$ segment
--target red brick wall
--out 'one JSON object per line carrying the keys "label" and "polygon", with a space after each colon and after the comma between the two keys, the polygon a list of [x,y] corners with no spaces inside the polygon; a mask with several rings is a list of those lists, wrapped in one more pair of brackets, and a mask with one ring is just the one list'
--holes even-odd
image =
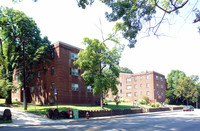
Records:
{"label": "red brick wall", "polygon": [[[118,95],[119,95],[121,99],[132,102],[142,99],[143,96],[148,96],[150,100],[155,100],[159,102],[164,102],[165,100],[166,81],[165,76],[161,74],[154,72],[147,72],[143,73],[137,74],[132,74],[120,73],[119,80],[122,85],[123,86],[118,85],[118,91],[119,89]],[[110,91],[107,99],[109,100],[113,100],[115,96],[112,95]],[[127,82],[127,78],[129,78],[132,80],[129,82]],[[127,96],[127,93],[131,93],[131,96]],[[158,76],[159,80],[156,80],[156,76]],[[157,88],[156,84],[159,84],[159,87]],[[127,86],[130,86],[130,89],[127,89]],[[160,78],[161,76],[163,81],[160,80]],[[149,85],[149,87],[147,87],[147,82]],[[159,94],[158,95],[155,93],[159,92]],[[149,95],[147,95],[147,92],[149,92]],[[162,86],[164,88],[161,88],[161,84]],[[162,95],[161,97],[161,92],[163,93]],[[147,78],[148,75],[148,80]]]}
{"label": "red brick wall", "polygon": [[[61,42],[56,42],[52,47],[54,50],[54,58],[52,58],[52,61],[43,65],[39,63],[38,62],[36,66],[37,68],[34,76],[34,81],[35,85],[34,88],[34,92],[30,93],[32,97],[30,97],[32,102],[38,104],[50,104],[50,99],[52,98],[56,101],[52,104],[57,104],[57,98],[54,94],[54,90],[52,90],[51,83],[55,83],[55,87],[58,91],[58,104],[75,104],[80,105],[85,104],[90,105],[95,103],[99,98],[100,97],[96,97],[90,92],[86,92],[86,88],[84,84],[84,81],[80,75],[79,76],[75,76],[70,74],[70,69],[73,65],[73,60],[70,59],[70,54],[71,52],[77,54],[79,54],[78,53],[80,49],[71,45],[66,44]],[[73,91],[72,88],[72,83],[79,84],[82,90],[78,91]],[[52,76],[51,72],[51,68],[54,67],[54,73]],[[40,71],[40,78],[38,78],[38,71]],[[44,69],[44,67],[46,71],[47,70],[45,73]],[[38,89],[40,86],[40,90]]]}

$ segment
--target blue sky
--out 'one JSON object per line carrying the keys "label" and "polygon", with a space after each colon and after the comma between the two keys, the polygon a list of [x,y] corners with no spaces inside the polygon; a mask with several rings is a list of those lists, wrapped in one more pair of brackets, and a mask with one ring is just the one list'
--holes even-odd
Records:
{"label": "blue sky", "polygon": [[[144,71],[155,71],[165,75],[169,74],[172,69],[178,69],[184,71],[188,76],[193,75],[200,75],[200,64],[199,60],[200,52],[200,35],[197,29],[198,24],[192,24],[193,16],[194,16],[191,12],[190,8],[186,7],[180,11],[182,13],[178,16],[173,15],[168,17],[168,23],[162,24],[160,28],[158,33],[166,35],[158,38],[152,34],[148,37],[143,37],[147,34],[141,32],[138,36],[138,41],[135,47],[131,49],[126,47],[124,51],[120,62],[120,66],[127,67],[131,69],[134,73],[138,73]],[[110,23],[105,20],[105,16],[104,14],[106,10],[109,11],[109,8],[98,2],[95,2],[93,6],[89,7],[85,10],[82,9],[77,6],[76,0],[39,0],[35,3],[30,0],[24,0],[23,2],[14,4],[11,1],[13,0],[0,0],[0,5],[5,6],[12,7],[21,11],[25,12],[27,16],[32,17],[36,22],[41,31],[41,34],[49,37],[49,40],[53,43],[59,41],[61,41],[78,47],[85,48],[81,43],[84,37],[95,38],[101,39],[101,31],[96,27],[100,27],[99,20],[100,18],[101,20],[104,37],[111,32],[114,23]],[[122,40],[122,43],[127,43],[126,41]],[[195,3],[190,3],[191,6]]]}

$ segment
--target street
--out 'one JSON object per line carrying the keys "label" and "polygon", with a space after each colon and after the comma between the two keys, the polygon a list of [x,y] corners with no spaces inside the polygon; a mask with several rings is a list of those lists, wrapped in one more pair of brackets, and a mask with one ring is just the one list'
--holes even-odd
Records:
{"label": "street", "polygon": [[158,131],[169,130],[179,130],[184,131],[188,130],[195,131],[200,130],[200,125],[199,127],[200,119],[200,111],[199,109],[195,109],[195,111],[187,112],[180,111],[168,112],[161,112],[143,115],[128,115],[121,117],[113,118],[115,117],[109,118],[97,119],[83,120],[85,119],[74,121],[64,121],[58,122],[59,120],[54,123],[43,123],[39,125],[28,125],[7,127],[5,126],[0,128],[0,130],[9,131],[13,130],[18,131],[24,130],[29,131],[36,130],[41,131],[48,130],[67,130],[96,131],[104,130],[117,131],[127,131],[131,130],[144,131],[150,131],[154,130]]}

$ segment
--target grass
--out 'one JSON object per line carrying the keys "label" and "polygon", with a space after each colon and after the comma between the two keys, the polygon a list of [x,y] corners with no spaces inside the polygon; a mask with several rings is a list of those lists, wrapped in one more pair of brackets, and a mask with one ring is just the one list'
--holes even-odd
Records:
{"label": "grass", "polygon": [[[45,115],[46,114],[46,110],[49,109],[57,108],[57,105],[51,106],[44,105],[42,106],[43,105],[38,105],[28,104],[27,108],[27,112],[33,113],[41,115]],[[59,112],[60,111],[68,111],[70,107],[73,110],[101,110],[100,107],[101,106],[83,106],[67,105],[58,105]],[[130,109],[133,105],[132,103],[124,102],[119,104],[118,107],[116,106],[115,102],[108,102],[108,105],[104,105],[104,110],[121,109]],[[16,108],[20,110],[24,111],[24,107],[22,102],[12,101],[13,104],[9,105],[5,105],[4,102],[5,104],[5,99],[0,99],[0,105],[14,107],[12,108]]]}
{"label": "grass", "polygon": [[0,120],[0,124],[3,123],[12,123],[12,120],[10,120],[4,121]]}
{"label": "grass", "polygon": [[[42,106],[43,105],[38,105],[28,104],[27,109],[26,111],[32,113],[41,115],[45,115],[46,114],[46,110],[48,109],[52,109],[57,108],[57,105],[51,106],[44,105]],[[83,106],[67,105],[58,105],[59,112],[60,111],[68,111],[70,107],[73,110],[101,110],[100,107],[101,106]],[[133,103],[127,102],[121,102],[118,106],[118,108],[115,103],[116,102],[108,102],[108,105],[104,105],[104,110],[122,109],[130,109],[133,105]],[[4,102],[5,104],[5,99],[0,99],[0,105],[7,106],[8,106],[19,109],[20,110],[24,111],[24,109],[23,102],[11,101],[14,103],[10,105],[5,105]],[[140,107],[149,108],[153,108],[149,105],[139,105]],[[176,106],[178,105],[176,105],[165,105],[169,107]],[[179,106],[183,106],[185,105],[181,105]]]}

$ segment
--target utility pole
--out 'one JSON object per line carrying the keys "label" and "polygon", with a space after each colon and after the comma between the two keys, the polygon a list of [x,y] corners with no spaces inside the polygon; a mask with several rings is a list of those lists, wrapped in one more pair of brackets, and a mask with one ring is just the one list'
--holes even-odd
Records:
{"label": "utility pole", "polygon": [[23,98],[24,104],[24,110],[27,110],[27,105],[26,92],[26,70],[25,57],[25,43],[26,42],[22,41],[23,45],[23,78],[24,76],[23,87],[24,91],[23,92],[23,97],[24,99]]}

